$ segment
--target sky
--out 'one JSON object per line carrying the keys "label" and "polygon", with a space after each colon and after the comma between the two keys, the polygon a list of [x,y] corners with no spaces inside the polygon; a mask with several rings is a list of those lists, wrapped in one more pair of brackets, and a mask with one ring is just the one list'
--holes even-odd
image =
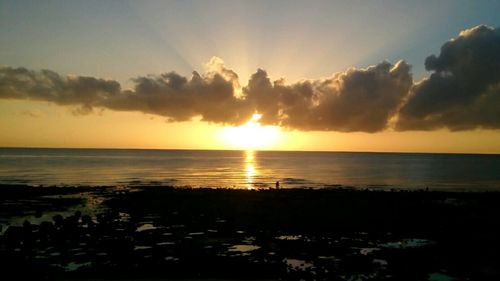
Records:
{"label": "sky", "polygon": [[96,147],[119,148],[302,150],[500,153],[500,16],[500,1],[8,1],[0,0],[0,147]]}

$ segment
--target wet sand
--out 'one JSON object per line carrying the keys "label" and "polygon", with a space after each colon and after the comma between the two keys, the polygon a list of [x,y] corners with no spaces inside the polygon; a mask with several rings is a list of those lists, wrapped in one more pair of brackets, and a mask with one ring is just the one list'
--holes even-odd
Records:
{"label": "wet sand", "polygon": [[0,214],[2,229],[0,240],[0,260],[2,276],[52,280],[110,280],[114,279],[137,280],[181,279],[226,280],[242,279],[247,280],[500,280],[500,247],[500,193],[400,191],[391,192],[338,189],[318,190],[266,190],[256,191],[217,189],[182,189],[163,187],[38,188],[18,186],[0,186]]}

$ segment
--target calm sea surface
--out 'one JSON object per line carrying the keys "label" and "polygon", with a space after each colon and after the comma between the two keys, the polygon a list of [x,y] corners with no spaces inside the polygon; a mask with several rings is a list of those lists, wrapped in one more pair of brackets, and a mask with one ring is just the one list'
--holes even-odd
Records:
{"label": "calm sea surface", "polygon": [[500,155],[429,154],[393,153],[305,152],[234,151],[168,150],[75,149],[46,149],[0,148],[0,184],[57,185],[167,185],[201,187],[257,188],[273,186],[278,179],[282,187],[311,187],[318,188],[342,186],[379,189],[402,188],[422,188],[460,190],[500,190]]}

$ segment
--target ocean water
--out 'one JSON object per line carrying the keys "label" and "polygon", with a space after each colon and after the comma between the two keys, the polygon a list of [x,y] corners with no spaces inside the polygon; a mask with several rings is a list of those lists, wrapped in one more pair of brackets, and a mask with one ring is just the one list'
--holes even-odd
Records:
{"label": "ocean water", "polygon": [[280,181],[280,186],[284,188],[299,188],[303,187],[324,188],[346,187],[380,189],[400,188],[405,189],[416,189],[425,188],[445,190],[500,190],[500,155],[448,154],[401,153],[305,152],[247,151],[165,150],[115,149],[45,149],[23,148],[0,148],[0,184],[57,185],[150,185],[239,188],[261,188],[274,187],[276,181]]}

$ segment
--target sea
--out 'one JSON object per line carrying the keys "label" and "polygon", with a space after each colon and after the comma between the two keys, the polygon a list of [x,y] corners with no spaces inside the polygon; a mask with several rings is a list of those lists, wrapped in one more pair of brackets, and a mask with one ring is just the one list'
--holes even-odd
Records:
{"label": "sea", "polygon": [[7,185],[17,184],[39,186],[167,186],[194,188],[202,187],[215,188],[262,189],[275,188],[278,181],[280,188],[340,188],[392,190],[397,189],[409,190],[418,189],[461,191],[500,191],[500,155],[470,154],[391,153],[339,152],[265,151],[195,150],[106,149],[63,149],[41,148],[0,148],[0,184]]}

